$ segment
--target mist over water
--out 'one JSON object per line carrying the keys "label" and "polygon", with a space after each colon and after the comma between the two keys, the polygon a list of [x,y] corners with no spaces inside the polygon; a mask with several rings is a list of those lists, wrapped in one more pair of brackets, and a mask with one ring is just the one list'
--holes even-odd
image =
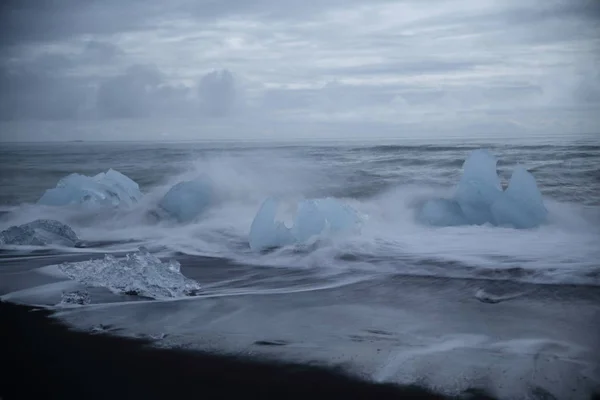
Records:
{"label": "mist over water", "polygon": [[[464,278],[470,277],[524,281],[538,283],[563,283],[600,285],[600,250],[597,245],[600,232],[600,146],[591,144],[503,145],[378,145],[347,142],[343,144],[287,145],[171,143],[132,143],[8,144],[1,151],[2,184],[0,229],[42,218],[57,219],[70,225],[89,246],[84,249],[63,249],[59,251],[108,253],[135,250],[142,245],[161,256],[188,259],[195,256],[212,257],[244,265],[248,271],[255,267],[267,267],[281,276],[281,286],[294,270],[329,279],[389,274],[424,275]],[[462,172],[462,163],[470,151],[481,147],[489,148],[498,160],[498,172],[505,186],[515,165],[524,165],[535,177],[549,212],[549,221],[538,229],[520,230],[487,226],[433,227],[422,225],[416,218],[420,205],[428,199],[451,196]],[[332,238],[322,238],[305,245],[291,246],[261,254],[250,251],[247,239],[251,223],[260,205],[269,195],[282,199],[281,218],[289,227],[299,199],[331,196],[342,200],[356,209],[363,219],[361,233]],[[55,186],[59,179],[73,172],[94,175],[110,168],[116,169],[138,182],[145,197],[131,210],[88,210],[76,207],[56,208],[34,205],[45,190]],[[168,189],[177,182],[199,176],[208,177],[216,186],[216,204],[194,222],[185,224],[157,220],[151,212]]]}

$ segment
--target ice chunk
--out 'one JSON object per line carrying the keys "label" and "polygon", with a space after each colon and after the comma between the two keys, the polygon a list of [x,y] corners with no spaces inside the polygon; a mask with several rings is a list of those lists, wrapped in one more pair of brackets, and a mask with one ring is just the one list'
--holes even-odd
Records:
{"label": "ice chunk", "polygon": [[145,251],[139,251],[119,259],[107,254],[104,259],[59,264],[59,269],[69,277],[87,286],[107,288],[113,292],[121,294],[132,294],[157,299],[161,299],[195,295],[201,288],[197,282],[184,276],[180,271],[180,264],[174,260],[163,262],[155,256]]}
{"label": "ice chunk", "polygon": [[0,244],[17,245],[26,245],[41,246],[51,244],[73,247],[79,243],[79,239],[73,230],[68,226],[58,221],[42,219],[44,220],[36,220],[32,222],[18,226],[13,226],[0,233]]}
{"label": "ice chunk", "polygon": [[85,305],[91,303],[91,298],[88,292],[79,290],[69,292],[64,292],[62,293],[60,305]]}
{"label": "ice chunk", "polygon": [[496,225],[506,225],[524,229],[537,227],[546,220],[547,210],[544,205],[541,193],[538,188],[534,177],[522,166],[518,166],[514,170],[508,186],[502,195],[492,204],[491,209]]}
{"label": "ice chunk", "polygon": [[289,229],[281,222],[275,220],[279,202],[273,198],[267,198],[262,204],[253,221],[250,230],[249,239],[249,243],[251,250],[260,251],[272,248],[288,245],[295,241]]}
{"label": "ice chunk", "polygon": [[434,226],[451,226],[466,225],[467,221],[458,203],[452,199],[433,199],[427,201],[422,208],[419,215],[421,221]]}
{"label": "ice chunk", "polygon": [[488,151],[484,149],[479,149],[472,152],[463,164],[463,174],[459,182],[454,198],[457,202],[467,222],[471,224],[476,224],[493,223],[493,217],[490,208],[493,202],[501,196],[502,192],[502,188],[500,180],[497,174],[496,167],[497,162],[494,156]]}
{"label": "ice chunk", "polygon": [[317,203],[313,200],[306,200],[299,203],[293,226],[291,232],[295,240],[300,243],[308,241],[312,237],[319,234],[324,231],[327,225],[326,218],[318,207]]}
{"label": "ice chunk", "polygon": [[346,204],[332,198],[325,198],[323,199],[318,199],[314,200],[320,212],[326,219],[328,230],[333,233],[353,230],[357,228],[361,221],[356,211]]}
{"label": "ice chunk", "polygon": [[426,202],[419,212],[419,219],[431,225],[443,226],[490,223],[494,225],[507,226],[524,229],[536,227],[545,221],[547,213],[542,196],[538,188],[534,177],[524,168],[520,166],[516,167],[506,190],[502,191],[501,184],[496,171],[496,159],[486,150],[474,150],[464,163],[464,171],[453,199],[433,199]]}
{"label": "ice chunk", "polygon": [[360,221],[355,211],[346,205],[332,198],[326,198],[322,199],[311,199],[300,202],[292,231],[292,233],[298,243],[305,242],[314,236],[324,233],[336,233],[351,230],[357,227]]}
{"label": "ice chunk", "polygon": [[290,230],[281,222],[275,220],[278,203],[275,199],[269,198],[263,203],[252,224],[249,237],[250,247],[254,250],[263,250],[269,248],[279,247],[294,243],[304,243],[314,236],[325,234],[338,233],[355,229],[359,226],[360,220],[356,212],[346,205],[332,198],[303,200],[299,203],[293,226]]}
{"label": "ice chunk", "polygon": [[101,173],[93,177],[79,174],[71,174],[61,179],[57,184],[55,188],[47,190],[38,201],[38,204],[53,206],[61,206],[77,204],[108,206],[131,206],[139,201],[142,196],[138,184],[126,176],[117,171],[110,169],[105,173]]}
{"label": "ice chunk", "polygon": [[181,222],[188,222],[198,217],[211,204],[213,195],[212,185],[207,180],[199,179],[195,180],[180,182],[173,186],[162,199],[159,204],[160,208],[167,212],[173,218]]}

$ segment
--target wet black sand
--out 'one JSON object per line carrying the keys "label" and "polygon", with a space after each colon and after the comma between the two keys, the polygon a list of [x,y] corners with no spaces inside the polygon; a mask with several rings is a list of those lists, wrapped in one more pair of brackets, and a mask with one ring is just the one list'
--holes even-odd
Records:
{"label": "wet black sand", "polygon": [[[151,348],[148,341],[72,331],[55,319],[49,318],[50,311],[0,301],[0,313],[2,324],[0,331],[1,355],[3,370],[0,380],[0,399],[7,400],[27,398],[62,399],[76,398],[80,399],[223,398],[309,398],[320,394],[328,398],[397,399],[440,399],[447,398],[422,388],[370,383],[358,379],[334,369],[306,365],[277,363],[180,350]],[[462,398],[489,398],[482,393],[475,390],[463,394]]]}

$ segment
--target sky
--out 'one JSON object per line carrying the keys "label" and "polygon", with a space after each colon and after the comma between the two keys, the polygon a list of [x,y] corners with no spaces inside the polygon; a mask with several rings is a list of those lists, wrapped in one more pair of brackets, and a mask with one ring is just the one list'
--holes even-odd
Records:
{"label": "sky", "polygon": [[0,141],[89,140],[161,140],[342,138],[347,139],[445,137],[510,137],[556,135],[574,136],[600,132],[600,0],[147,0],[4,0],[0,6]]}

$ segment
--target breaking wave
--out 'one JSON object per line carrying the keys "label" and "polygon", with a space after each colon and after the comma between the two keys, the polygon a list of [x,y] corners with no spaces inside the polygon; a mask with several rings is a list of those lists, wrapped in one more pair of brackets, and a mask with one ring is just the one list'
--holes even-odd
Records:
{"label": "breaking wave", "polygon": [[[308,268],[344,272],[356,270],[380,273],[522,280],[541,283],[568,283],[600,285],[600,251],[597,246],[600,229],[600,208],[551,196],[551,181],[544,174],[539,181],[548,213],[547,222],[535,229],[517,229],[484,225],[434,227],[418,222],[419,211],[428,200],[450,197],[459,178],[465,153],[473,148],[433,148],[428,163],[438,170],[399,161],[396,148],[369,149],[363,158],[358,149],[332,154],[323,162],[319,162],[318,150],[286,150],[276,154],[266,150],[249,153],[229,153],[206,155],[183,165],[180,172],[140,188],[144,195],[131,207],[54,207],[29,203],[6,208],[0,224],[1,229],[30,222],[35,219],[56,219],[71,226],[87,247],[83,249],[61,249],[67,251],[131,252],[143,245],[155,254],[167,257],[181,254],[224,258],[246,264],[290,268]],[[253,219],[263,201],[269,197],[277,197],[281,202],[277,218],[290,227],[299,202],[304,199],[334,197],[356,210],[365,219],[360,232],[339,237],[318,237],[307,243],[296,243],[264,253],[252,251],[247,242]],[[166,193],[177,183],[194,180],[203,177],[214,183],[214,198],[209,207],[191,221],[163,218],[155,212]],[[500,179],[506,184],[505,164],[500,164]],[[417,159],[417,154],[406,158]]]}

